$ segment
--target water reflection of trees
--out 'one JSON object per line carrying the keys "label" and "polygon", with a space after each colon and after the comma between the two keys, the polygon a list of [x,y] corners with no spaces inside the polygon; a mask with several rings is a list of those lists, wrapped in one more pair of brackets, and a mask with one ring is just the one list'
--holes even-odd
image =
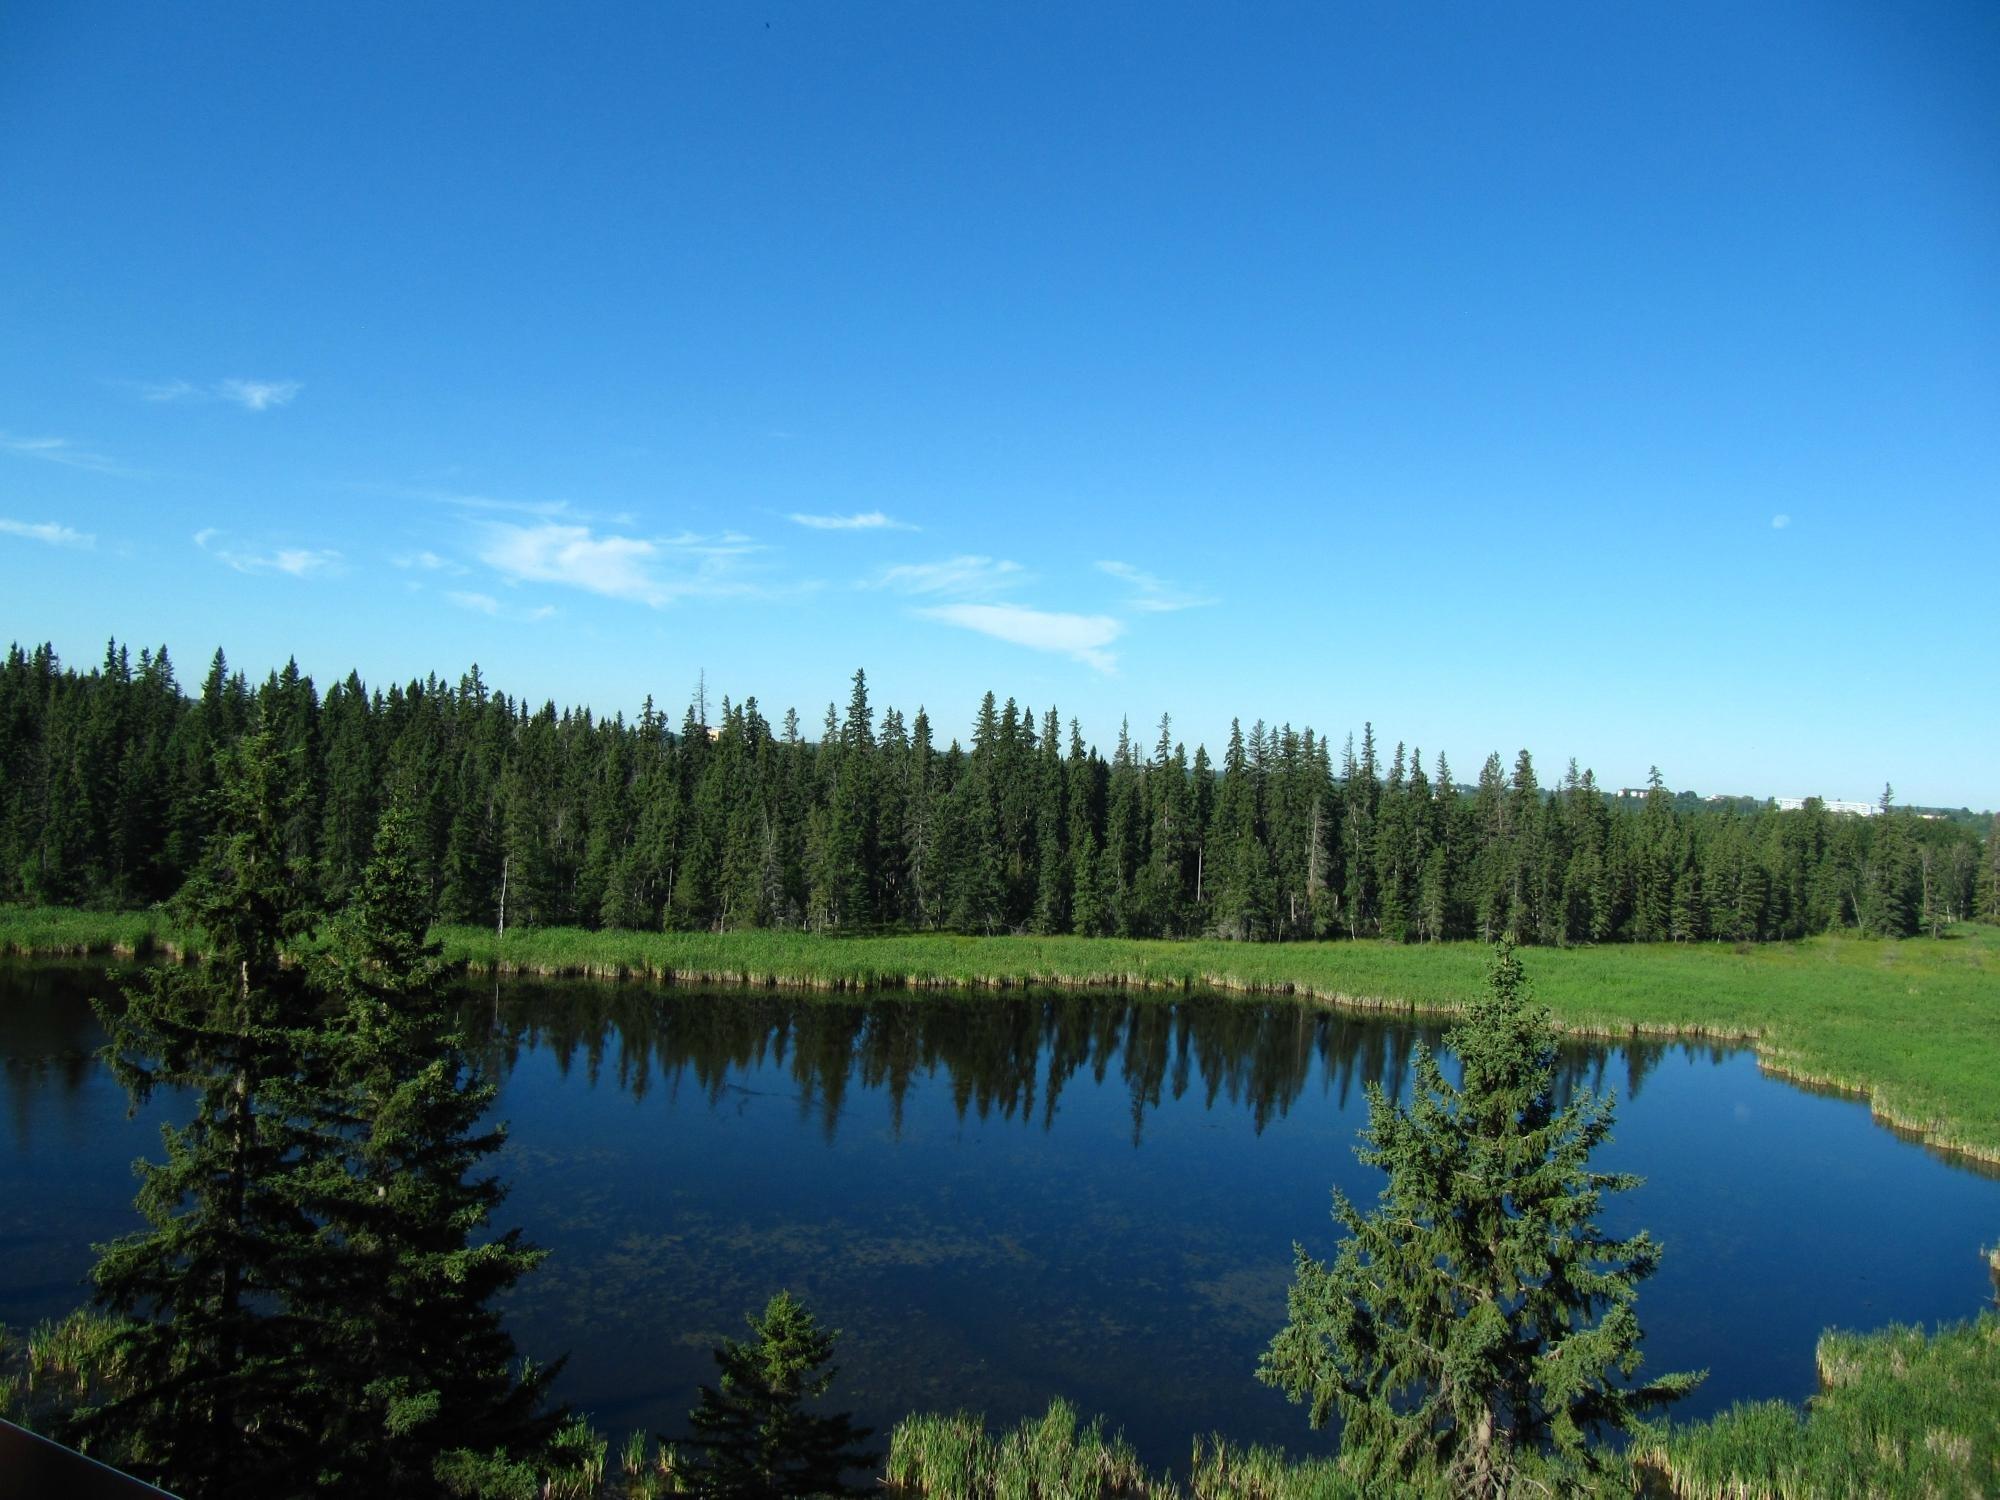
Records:
{"label": "water reflection of trees", "polygon": [[58,1099],[73,1104],[99,1067],[97,1051],[105,1039],[90,1006],[91,998],[105,988],[104,970],[98,966],[73,963],[22,963],[0,960],[0,1014],[4,1014],[4,1045],[0,1045],[0,1092],[4,1092],[11,1139],[16,1151],[26,1153],[34,1135],[36,1100]]}
{"label": "water reflection of trees", "polygon": [[1205,1108],[1246,1109],[1257,1131],[1289,1112],[1310,1086],[1326,1090],[1345,1108],[1370,1079],[1394,1093],[1408,1087],[1414,1044],[1438,1041],[1439,1029],[1336,1013],[1292,1001],[1215,997],[1164,998],[1066,992],[886,995],[863,999],[796,998],[767,992],[671,990],[561,980],[468,991],[465,1004],[479,1009],[488,1067],[509,1072],[526,1052],[542,1052],[565,1077],[581,1070],[594,1088],[608,1082],[640,1099],[656,1088],[695,1089],[717,1104],[751,1072],[782,1071],[796,1087],[802,1109],[831,1138],[852,1089],[886,1097],[892,1128],[900,1129],[912,1082],[943,1078],[958,1116],[1052,1125],[1065,1088],[1081,1075],[1100,1088],[1114,1080],[1128,1094],[1134,1142],[1162,1100],[1197,1096]]}
{"label": "water reflection of trees", "polygon": [[[1308,1089],[1322,1090],[1346,1110],[1371,1079],[1395,1095],[1408,1089],[1413,1044],[1440,1045],[1444,1026],[1336,1012],[1283,998],[1137,996],[1079,991],[936,992],[829,998],[729,989],[656,989],[636,984],[513,981],[468,983],[461,994],[487,1066],[504,1075],[529,1051],[544,1052],[564,1076],[581,1071],[593,1088],[608,1082],[639,1099],[655,1088],[696,1089],[718,1103],[749,1073],[781,1068],[795,1085],[801,1111],[831,1137],[852,1091],[887,1097],[892,1128],[900,1129],[911,1083],[943,1077],[958,1115],[1051,1125],[1067,1084],[1082,1074],[1097,1088],[1114,1078],[1127,1094],[1134,1142],[1161,1101],[1197,1097],[1204,1106],[1246,1110],[1258,1131],[1289,1112]],[[89,964],[9,965],[0,969],[7,1032],[0,1081],[17,1146],[27,1143],[34,1098],[71,1097],[95,1074],[101,1036],[86,1001],[105,984],[103,968]],[[1646,1078],[1670,1052],[1720,1059],[1732,1048],[1721,1043],[1636,1043],[1565,1046],[1558,1058],[1558,1089],[1565,1099],[1579,1086],[1636,1098]]]}

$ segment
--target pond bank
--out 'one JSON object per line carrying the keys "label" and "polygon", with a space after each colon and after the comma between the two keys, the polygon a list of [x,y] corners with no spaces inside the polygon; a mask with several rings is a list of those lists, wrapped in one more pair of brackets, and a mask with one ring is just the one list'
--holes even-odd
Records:
{"label": "pond bank", "polygon": [[[1867,1099],[1878,1120],[1936,1149],[2000,1165],[2000,946],[2000,927],[1963,923],[1944,939],[1868,940],[1842,934],[1767,945],[1615,945],[1526,951],[1528,974],[1561,1030],[1580,1036],[1690,1038],[1754,1045],[1762,1067],[1786,1079]],[[1478,943],[1399,945],[1371,941],[1287,944],[928,934],[840,937],[792,932],[674,933],[529,928],[498,937],[486,929],[447,927],[438,930],[448,958],[476,973],[802,988],[835,992],[874,989],[1065,987],[1168,991],[1196,989],[1291,996],[1334,1007],[1450,1016],[1483,988],[1489,949]],[[157,912],[102,913],[0,908],[0,952],[181,957],[192,944]]]}

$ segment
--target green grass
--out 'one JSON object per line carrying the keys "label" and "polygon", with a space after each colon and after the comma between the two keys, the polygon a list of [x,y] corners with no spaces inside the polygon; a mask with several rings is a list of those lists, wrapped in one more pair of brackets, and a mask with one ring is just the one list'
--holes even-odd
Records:
{"label": "green grass", "polygon": [[192,938],[157,909],[134,911],[100,911],[65,908],[0,905],[0,953],[30,956],[78,956],[105,952],[125,956],[174,955],[188,950]]}
{"label": "green grass", "polygon": [[1057,1398],[1045,1413],[995,1437],[980,1418],[966,1413],[911,1415],[891,1431],[882,1485],[889,1495],[934,1500],[1191,1500],[1357,1500],[1365,1491],[1326,1460],[1290,1463],[1281,1452],[1197,1440],[1185,1483],[1147,1472],[1120,1434],[1105,1435],[1101,1417],[1080,1425],[1075,1407]]}
{"label": "green grass", "polygon": [[[1146,1471],[1120,1434],[1106,1435],[1101,1417],[1084,1426],[1069,1403],[1057,1398],[1046,1413],[996,1437],[979,1417],[965,1413],[912,1415],[897,1423],[890,1436],[882,1489],[899,1500],[1191,1500],[1368,1500],[1401,1496],[1409,1500],[1451,1500],[1456,1488],[1442,1478],[1394,1483],[1356,1477],[1333,1459],[1290,1460],[1282,1450],[1231,1445],[1219,1438],[1195,1439],[1187,1469],[1173,1476]],[[1637,1476],[1615,1456],[1600,1473],[1585,1474],[1530,1457],[1511,1492],[1522,1496],[1627,1497],[1636,1492]]]}
{"label": "green grass", "polygon": [[[1866,1334],[1829,1331],[1817,1346],[1821,1392],[1802,1408],[1780,1401],[1741,1404],[1705,1423],[1647,1425],[1597,1476],[1536,1471],[1521,1493],[1666,1494],[1685,1500],[1805,1500],[1859,1500],[1877,1496],[2000,1497],[2000,1313],[1935,1330],[1897,1326]],[[1127,1497],[1131,1500],[1336,1500],[1391,1491],[1358,1480],[1329,1460],[1290,1461],[1280,1452],[1198,1441],[1184,1479],[1153,1476],[1142,1468],[1119,1436],[1105,1436],[1100,1421],[1080,1426],[1074,1408],[1057,1400],[1044,1415],[996,1437],[969,1415],[918,1414],[900,1421],[891,1434],[884,1486],[893,1495],[958,1500]],[[1445,1486],[1415,1485],[1410,1495],[1445,1494]]]}
{"label": "green grass", "polygon": [[1632,1460],[1688,1500],[1734,1500],[1744,1496],[1860,1498],[1893,1495],[1976,1497],[2000,1495],[2000,1317],[1990,1313],[1927,1335],[1921,1328],[1893,1327],[1869,1334],[1827,1332],[1817,1348],[1822,1389],[1804,1411],[1782,1402],[1742,1404],[1705,1423],[1660,1428],[1634,1444]]}
{"label": "green grass", "polygon": [[[1749,946],[1654,944],[1532,950],[1523,956],[1537,992],[1565,1030],[1596,1035],[1690,1035],[1754,1041],[1764,1064],[1799,1081],[1865,1095],[1883,1120],[1933,1145],[2000,1163],[2000,947],[2000,927],[1965,923],[1943,939],[1873,940],[1838,934],[1792,943]],[[447,956],[480,971],[854,989],[919,986],[1108,985],[1175,990],[1198,986],[1296,994],[1319,1002],[1448,1013],[1483,989],[1489,951],[1481,944],[1143,942],[1108,939],[911,935],[847,938],[792,932],[680,933],[517,928],[502,939],[484,928],[442,928]],[[114,913],[0,907],[0,951],[34,954],[184,952],[189,941],[158,912]]]}

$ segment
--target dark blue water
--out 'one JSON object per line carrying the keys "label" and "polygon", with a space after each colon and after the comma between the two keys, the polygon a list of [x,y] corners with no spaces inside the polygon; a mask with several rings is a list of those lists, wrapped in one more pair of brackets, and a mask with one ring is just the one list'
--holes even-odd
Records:
{"label": "dark blue water", "polygon": [[[560,1392],[607,1428],[679,1431],[714,1341],[787,1285],[840,1329],[843,1402],[880,1427],[914,1407],[969,1407],[1009,1421],[1062,1394],[1122,1427],[1153,1463],[1179,1463],[1196,1431],[1311,1450],[1330,1442],[1250,1372],[1283,1318],[1293,1239],[1331,1255],[1330,1184],[1371,1202],[1381,1180],[1351,1156],[1368,1080],[1406,1088],[1413,1045],[1437,1031],[1272,1001],[982,994],[841,1001],[566,983],[489,985],[465,997],[512,1132],[500,1169],[513,1186],[502,1217],[554,1252],[507,1305],[517,1339],[539,1358],[569,1353]],[[1564,1084],[1616,1092],[1619,1125],[1598,1163],[1648,1178],[1604,1216],[1614,1233],[1649,1226],[1668,1253],[1639,1300],[1650,1369],[1711,1368],[1690,1413],[1746,1398],[1810,1395],[1820,1329],[1966,1317],[1994,1291],[1978,1247],[2000,1237],[2000,1182],[1926,1152],[1872,1123],[1864,1104],[1814,1095],[1761,1075],[1748,1051],[1650,1044],[1566,1050]],[[167,1100],[128,1120],[123,1095],[91,1053],[101,1040],[85,1000],[99,973],[76,965],[0,965],[0,1320],[18,1326],[76,1304],[95,1242],[134,1226],[130,1160],[155,1153]]]}

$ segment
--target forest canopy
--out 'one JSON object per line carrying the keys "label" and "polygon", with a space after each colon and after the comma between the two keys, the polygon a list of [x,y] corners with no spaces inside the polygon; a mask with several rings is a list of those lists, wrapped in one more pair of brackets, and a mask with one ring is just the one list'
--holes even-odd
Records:
{"label": "forest canopy", "polygon": [[967,744],[940,742],[925,711],[874,710],[862,671],[810,735],[790,710],[774,725],[753,698],[691,703],[677,726],[649,700],[636,720],[529,703],[489,689],[476,667],[452,684],[435,676],[371,690],[353,673],[322,694],[293,662],[254,686],[217,651],[197,691],[185,693],[164,648],[137,653],[114,641],[91,671],[62,665],[50,647],[10,648],[0,679],[0,899],[109,908],[168,898],[196,865],[208,835],[217,754],[254,730],[271,735],[300,791],[287,833],[292,858],[334,908],[354,892],[384,809],[399,795],[415,810],[417,859],[446,922],[690,929],[937,930],[1268,940],[1509,938],[1522,943],[1789,939],[1840,927],[1897,937],[2000,911],[2000,839],[1963,819],[1924,818],[1885,801],[1882,817],[1672,794],[1656,770],[1641,795],[1609,794],[1573,762],[1546,782],[1525,748],[1509,764],[1491,754],[1467,786],[1441,756],[1377,738],[1371,724],[1338,744],[1309,728],[1235,723],[1218,760],[1175,739],[1165,715],[1150,749],[1124,729],[1107,757],[1059,715],[983,696]]}

